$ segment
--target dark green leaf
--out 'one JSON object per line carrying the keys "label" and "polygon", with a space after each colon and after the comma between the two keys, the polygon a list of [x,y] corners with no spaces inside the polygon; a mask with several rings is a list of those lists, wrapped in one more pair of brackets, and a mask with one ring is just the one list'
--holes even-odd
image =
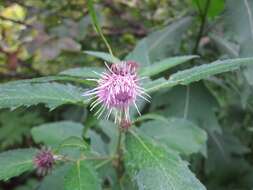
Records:
{"label": "dark green leaf", "polygon": [[32,136],[36,143],[43,143],[47,145],[57,145],[61,143],[65,140],[71,137],[77,137],[81,138],[82,137],[83,125],[79,124],[81,123],[77,123],[70,121],[64,121],[60,122],[57,122],[45,124],[35,127],[31,130]]}
{"label": "dark green leaf", "polygon": [[219,108],[217,101],[204,85],[201,83],[194,83],[187,88],[189,88],[188,101],[188,105],[186,108],[187,87],[181,86],[176,87],[168,91],[169,90],[159,93],[155,94],[152,99],[151,111],[158,109],[162,106],[164,107],[161,114],[167,117],[187,118],[189,120],[193,122],[198,126],[207,130],[208,131],[215,131],[221,134],[221,129],[219,123],[215,114],[215,110],[218,110]]}
{"label": "dark green leaf", "polygon": [[186,85],[199,80],[204,79],[217,74],[235,70],[242,66],[253,64],[253,58],[240,58],[236,59],[230,59],[222,61],[217,61],[209,64],[205,64],[192,68],[182,71],[180,71],[170,76],[170,81],[174,81],[180,84]]}
{"label": "dark green leaf", "polygon": [[97,175],[95,170],[90,164],[85,161],[77,161],[68,172],[65,177],[64,182],[64,184],[65,190],[99,190],[101,189],[100,182]]}
{"label": "dark green leaf", "polygon": [[5,148],[10,146],[17,145],[22,143],[24,137],[30,137],[30,130],[34,125],[38,125],[42,123],[43,123],[43,121],[42,117],[40,117],[38,112],[26,112],[19,110],[18,110],[14,112],[7,111],[3,111],[0,115],[0,146],[1,148]]}
{"label": "dark green leaf", "polygon": [[[70,69],[60,72],[60,75],[65,75],[77,77],[86,78],[98,78],[101,76],[97,75],[103,72],[105,69],[101,67],[82,67],[80,68],[76,68]],[[96,74],[97,72],[98,74]]]}
{"label": "dark green leaf", "polygon": [[18,150],[13,150],[4,152],[0,154],[0,167],[1,165],[0,174],[0,180],[5,180],[5,181],[11,178],[19,175],[25,172],[33,169],[33,157],[34,157],[36,153],[36,149],[16,149]]}
{"label": "dark green leaf", "polygon": [[126,150],[125,159],[126,169],[133,180],[135,180],[139,188],[143,190],[165,190],[205,190],[205,188],[191,172],[187,167],[187,164],[181,160],[177,153],[171,150],[163,148],[148,138],[133,131],[126,136]]}
{"label": "dark green leaf", "polygon": [[206,143],[207,139],[207,135],[206,132],[201,129],[191,122],[187,121],[188,120],[172,118],[168,120],[166,121],[168,122],[156,121],[152,121],[145,123],[141,126],[141,130],[146,134],[160,142],[164,144],[171,149],[187,155],[205,150]]}
{"label": "dark green leaf", "polygon": [[40,103],[44,104],[52,110],[61,105],[66,104],[85,104],[86,99],[81,96],[82,90],[74,86],[69,84],[67,85],[55,83],[41,83],[29,84],[31,83],[15,84],[7,83],[0,86],[0,108],[16,108],[21,106],[25,106],[27,107],[32,105],[36,105]]}
{"label": "dark green leaf", "polygon": [[70,169],[72,165],[70,164],[66,164],[64,165],[54,169],[51,174],[45,177],[41,183],[38,188],[38,190],[65,190],[64,187],[64,177]]}
{"label": "dark green leaf", "polygon": [[105,61],[109,63],[116,63],[120,62],[120,59],[117,58],[109,54],[104,52],[92,51],[84,51],[84,53],[85,53],[92,56],[99,58],[100,58]]}
{"label": "dark green leaf", "polygon": [[145,38],[140,41],[135,48],[126,58],[126,60],[134,60],[138,62],[143,66],[145,66],[149,65],[154,62],[165,58],[173,52],[179,47],[180,43],[179,43],[184,32],[187,30],[191,23],[192,19],[188,17],[181,19],[162,29],[154,32],[149,35]]}
{"label": "dark green leaf", "polygon": [[174,57],[168,58],[158,62],[153,63],[153,64],[148,66],[142,67],[140,71],[140,75],[147,76],[153,76],[169,69],[173,67],[186,62],[199,56],[195,56],[189,55],[191,56],[184,56]]}
{"label": "dark green leaf", "polygon": [[72,148],[72,149],[76,148],[80,150],[87,150],[89,148],[85,141],[82,138],[74,136],[72,136],[62,141],[57,149],[58,151],[66,148]]}

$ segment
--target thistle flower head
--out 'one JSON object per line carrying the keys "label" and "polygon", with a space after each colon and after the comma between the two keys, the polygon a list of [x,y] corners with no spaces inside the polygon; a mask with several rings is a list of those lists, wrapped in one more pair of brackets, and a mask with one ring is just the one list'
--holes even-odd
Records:
{"label": "thistle flower head", "polygon": [[148,101],[148,100],[145,96],[149,96],[145,93],[143,88],[141,88],[139,84],[140,80],[137,75],[137,71],[138,65],[135,61],[127,61],[125,62],[115,63],[110,66],[111,67],[107,66],[108,71],[107,71],[100,75],[101,78],[97,80],[97,87],[85,93],[84,92],[84,96],[88,96],[93,95],[96,99],[91,105],[91,111],[100,104],[101,106],[98,110],[95,115],[101,116],[107,108],[108,112],[106,118],[109,118],[113,110],[115,111],[115,121],[120,123],[123,119],[127,121],[130,121],[129,114],[129,110],[130,106],[134,105],[140,115],[140,113],[136,103],[137,98],[140,97]]}
{"label": "thistle flower head", "polygon": [[54,156],[51,150],[44,148],[38,152],[34,159],[34,164],[36,168],[39,175],[44,175],[51,171],[55,162]]}

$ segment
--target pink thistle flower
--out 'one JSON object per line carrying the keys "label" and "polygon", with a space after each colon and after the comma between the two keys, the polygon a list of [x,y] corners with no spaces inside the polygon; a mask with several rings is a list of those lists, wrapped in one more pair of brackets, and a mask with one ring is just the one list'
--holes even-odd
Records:
{"label": "pink thistle flower", "polygon": [[55,162],[55,159],[53,153],[48,149],[44,148],[38,152],[34,159],[34,164],[36,168],[39,175],[45,175],[52,170],[53,166]]}
{"label": "pink thistle flower", "polygon": [[138,66],[136,62],[132,61],[122,61],[124,62],[116,63],[112,64],[110,68],[106,63],[108,71],[102,73],[104,74],[99,74],[101,78],[96,80],[98,84],[96,88],[86,92],[82,95],[87,96],[94,96],[95,100],[91,105],[91,111],[100,104],[101,106],[95,114],[99,119],[106,109],[108,111],[106,118],[107,120],[113,111],[115,111],[115,122],[120,124],[122,120],[130,121],[129,110],[130,106],[134,105],[138,113],[140,114],[139,110],[136,103],[137,98],[139,97],[149,102],[148,98],[150,97],[140,85],[139,83],[141,79],[137,75],[137,70]]}

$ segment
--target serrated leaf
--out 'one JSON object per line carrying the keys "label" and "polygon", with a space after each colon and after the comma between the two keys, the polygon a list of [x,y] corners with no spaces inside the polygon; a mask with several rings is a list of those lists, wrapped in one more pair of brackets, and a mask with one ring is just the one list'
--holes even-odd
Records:
{"label": "serrated leaf", "polygon": [[236,59],[230,59],[222,61],[219,61],[219,60],[209,64],[205,64],[192,68],[182,71],[180,71],[170,76],[170,81],[174,81],[180,84],[186,85],[199,80],[208,78],[209,77],[217,74],[222,73],[239,69],[240,66],[250,65],[253,64],[253,58],[240,58]]}
{"label": "serrated leaf", "polygon": [[242,66],[248,65],[252,65],[253,63],[253,58],[240,58],[236,59],[229,59],[222,61],[217,61],[209,64],[205,64],[198,66],[172,74],[169,80],[166,80],[162,78],[147,83],[143,86],[149,94],[159,90],[173,87],[179,85],[187,85],[193,82],[199,81],[199,80],[208,78],[210,76],[230,71],[233,71],[240,68]]}
{"label": "serrated leaf", "polygon": [[82,138],[83,125],[82,124],[70,121],[62,121],[60,122],[56,122],[45,124],[32,128],[31,133],[33,138],[35,142],[39,143],[43,143],[47,145],[57,145],[61,143],[65,140],[71,137],[75,137]]}
{"label": "serrated leaf", "polygon": [[13,150],[4,152],[0,154],[0,167],[1,165],[0,174],[0,180],[4,180],[5,181],[11,178],[19,175],[29,170],[33,169],[33,157],[34,157],[36,153],[36,149],[16,149],[18,150]]}
{"label": "serrated leaf", "polygon": [[[20,80],[8,82],[8,84],[16,84],[16,85],[24,83],[41,83],[56,82],[54,81],[61,82],[73,82],[88,85],[94,85],[94,82],[87,80],[87,76],[86,78],[82,76],[81,76],[81,72],[80,75],[80,76],[74,76],[76,74],[77,75],[78,75],[74,69],[70,69],[65,71],[70,73],[65,75],[63,73],[59,73],[59,75],[48,76],[35,78],[29,79]],[[93,73],[85,74],[90,76],[93,75],[93,76],[96,74]],[[64,70],[63,72],[65,72]],[[74,75],[72,76],[70,75]]]}
{"label": "serrated leaf", "polygon": [[127,55],[126,60],[134,60],[138,62],[143,66],[145,66],[149,65],[154,62],[167,57],[179,47],[180,43],[179,43],[183,34],[188,28],[191,24],[192,20],[189,16],[184,18],[180,19],[160,30],[154,32],[150,34],[145,38],[143,39],[138,43],[133,51]]}
{"label": "serrated leaf", "polygon": [[139,133],[132,131],[126,135],[126,146],[125,163],[126,169],[130,175],[133,180],[135,180],[140,190],[180,190],[205,190],[205,188],[196,178],[187,167],[187,164],[173,151],[160,146],[150,139]]}
{"label": "serrated leaf", "polygon": [[16,108],[22,106],[26,106],[26,107],[39,104],[40,103],[44,104],[52,110],[61,105],[66,104],[78,104],[82,103],[85,104],[85,98],[81,96],[82,90],[70,84],[66,85],[57,83],[38,83],[32,84],[28,83],[20,84],[19,83],[15,84],[11,84],[5,83],[7,84],[0,85],[0,108]]}
{"label": "serrated leaf", "polygon": [[94,51],[84,51],[84,53],[85,53],[92,56],[99,58],[109,63],[116,63],[120,62],[120,59],[117,58],[109,54],[104,52]]}
{"label": "serrated leaf", "polygon": [[156,62],[151,65],[144,67],[142,67],[139,73],[143,76],[153,76],[169,69],[173,67],[186,62],[199,56],[190,55],[188,56],[181,56],[168,58],[158,62]]}
{"label": "serrated leaf", "polygon": [[157,141],[164,144],[171,149],[172,149],[186,155],[190,155],[190,154],[199,152],[205,149],[207,139],[207,135],[205,131],[201,129],[191,122],[188,121],[184,119],[172,118],[166,121],[168,122],[160,121],[153,121],[147,122],[142,125],[141,124],[141,129],[144,133],[153,138]]}
{"label": "serrated leaf", "polygon": [[[103,72],[105,69],[101,67],[82,67],[80,68],[76,68],[70,69],[60,72],[60,75],[67,75],[76,77],[89,78],[98,78],[101,76],[97,75]],[[97,72],[98,74],[96,74]]]}
{"label": "serrated leaf", "polygon": [[95,170],[88,162],[84,161],[77,161],[68,172],[65,177],[64,182],[64,184],[65,190],[101,190],[100,182],[97,175]]}

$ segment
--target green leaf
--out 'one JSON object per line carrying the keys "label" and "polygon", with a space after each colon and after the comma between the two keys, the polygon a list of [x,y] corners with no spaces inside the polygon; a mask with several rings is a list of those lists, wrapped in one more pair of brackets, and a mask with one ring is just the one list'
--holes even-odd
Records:
{"label": "green leaf", "polygon": [[134,122],[141,122],[145,120],[157,120],[163,122],[168,122],[168,120],[164,117],[159,114],[152,113],[148,113],[148,114],[143,115],[137,118]]}
{"label": "green leaf", "polygon": [[165,190],[205,190],[205,188],[191,172],[187,167],[186,162],[182,161],[178,154],[172,150],[166,149],[162,146],[160,146],[150,139],[133,131],[132,131],[126,135],[126,145],[125,164],[127,172],[130,174],[131,178],[135,180],[139,188],[143,190]]}
{"label": "green leaf", "polygon": [[167,57],[173,53],[180,45],[180,41],[183,34],[189,27],[191,24],[192,20],[190,17],[186,17],[179,20],[171,24],[160,30],[154,32],[149,35],[138,43],[135,48],[131,53],[127,55],[126,60],[134,60],[138,62],[143,66],[145,66],[149,65],[154,62]]}
{"label": "green leaf", "polygon": [[52,110],[61,105],[66,104],[85,104],[85,98],[81,96],[82,90],[72,85],[68,84],[67,85],[56,83],[37,83],[33,84],[27,83],[22,84],[16,83],[18,84],[5,83],[7,84],[0,85],[0,108],[11,108],[13,109],[21,106],[25,106],[27,107],[41,103],[45,104],[48,107]]}
{"label": "green leaf", "polygon": [[[107,142],[106,151],[108,154],[108,155],[112,155],[116,152],[117,148],[118,139],[119,133],[118,126],[114,125],[116,124],[110,121],[102,120],[99,124],[100,127],[103,132],[110,140],[111,141]],[[101,144],[99,144],[97,145],[101,147]]]}
{"label": "green leaf", "polygon": [[[216,131],[217,133],[221,133],[221,129],[217,118],[215,112],[216,110],[220,109],[218,104],[215,98],[202,83],[194,83],[187,87],[182,86],[178,86],[169,90],[162,92],[154,94],[152,98],[151,112],[157,110],[163,105],[164,108],[160,114],[166,117],[186,118],[194,123],[198,126],[205,129],[207,131]],[[188,87],[188,104],[186,108],[186,105],[187,89]]]}
{"label": "green leaf", "polygon": [[158,62],[156,62],[151,65],[144,67],[142,67],[140,71],[140,75],[145,76],[153,76],[169,69],[173,67],[186,62],[199,56],[189,55],[191,56],[183,56],[168,58]]}
{"label": "green leaf", "polygon": [[0,113],[0,148],[4,148],[15,145],[20,145],[25,137],[30,137],[30,133],[29,132],[31,127],[35,125],[39,125],[39,124],[43,123],[43,121],[42,117],[40,117],[38,112],[26,112],[19,110],[13,112],[8,111],[4,111]]}
{"label": "green leaf", "polygon": [[32,170],[33,168],[33,157],[34,157],[36,153],[36,149],[16,149],[18,150],[13,150],[4,152],[0,154],[0,164],[1,168],[0,173],[0,180],[2,180],[6,181],[11,178],[19,175],[29,170]]}
{"label": "green leaf", "polygon": [[192,68],[182,71],[180,71],[172,75],[171,74],[170,81],[177,82],[175,83],[186,85],[199,80],[204,79],[217,74],[235,70],[242,66],[253,64],[253,58],[239,58],[237,59],[228,59],[223,61],[219,61],[219,60],[209,64],[205,64]]}
{"label": "green leaf", "polygon": [[[208,9],[207,16],[210,18],[214,18],[214,17],[219,15],[224,9],[225,5],[225,0],[211,0],[209,1],[210,3]],[[209,0],[193,0],[193,2],[196,8],[200,9],[201,13],[204,14],[205,8],[208,1]]]}
{"label": "green leaf", "polygon": [[198,66],[172,74],[169,80],[166,80],[162,78],[146,83],[145,83],[143,87],[145,88],[148,93],[152,93],[158,91],[162,89],[171,88],[178,85],[187,85],[193,82],[194,82],[198,81],[202,79],[205,79],[213,75],[235,70],[240,68],[240,66],[250,65],[253,64],[253,58],[240,58],[236,59],[229,59],[222,61],[217,61],[209,64],[205,64]]}
{"label": "green leaf", "polygon": [[[44,83],[56,81],[61,81],[74,82],[87,85],[90,85],[92,82],[85,79],[85,77],[81,78],[81,76],[75,77],[77,76],[70,76],[72,75],[71,70],[69,76],[68,74],[64,75],[65,74],[60,73],[60,75],[47,76],[43,77],[28,79],[13,81],[7,83],[10,84],[15,84],[30,83]],[[66,70],[67,72],[69,71],[67,70]],[[64,70],[63,72],[65,72]]]}
{"label": "green leaf", "polygon": [[74,136],[72,136],[62,141],[59,146],[57,150],[60,150],[64,148],[77,148],[82,150],[86,150],[88,149],[88,145],[86,143],[82,138]]}
{"label": "green leaf", "polygon": [[104,52],[94,51],[84,51],[84,53],[85,53],[92,56],[99,58],[100,58],[105,61],[109,63],[116,63],[120,62],[120,59],[116,58],[116,57]]}
{"label": "green leaf", "polygon": [[152,93],[158,91],[162,89],[170,88],[176,86],[177,84],[177,82],[169,80],[167,80],[163,78],[161,78],[145,83],[144,83],[143,87],[146,91],[148,93]]}
{"label": "green leaf", "polygon": [[[75,77],[88,78],[99,78],[99,77],[98,73],[99,74],[103,72],[105,69],[101,67],[83,67],[79,68],[76,68],[70,69],[60,72],[60,75],[66,75]],[[96,74],[97,72],[98,74]]]}
{"label": "green leaf", "polygon": [[38,189],[39,190],[64,190],[64,177],[70,169],[72,165],[73,164],[67,163],[69,164],[65,164],[59,167],[54,169],[51,174],[45,177],[41,183]]}
{"label": "green leaf", "polygon": [[167,122],[157,121],[152,121],[145,123],[141,125],[141,129],[144,133],[153,138],[159,142],[164,144],[171,149],[177,151],[186,155],[190,155],[190,154],[199,152],[206,149],[205,148],[207,139],[207,135],[205,131],[201,129],[191,122],[188,121],[184,119],[170,118],[172,119],[167,120]]}
{"label": "green leaf", "polygon": [[[229,32],[229,35],[233,34],[233,41],[234,41],[238,42],[240,50],[239,55],[241,57],[248,57],[252,56],[253,46],[253,5],[252,1],[248,0],[236,1],[238,0],[227,0],[226,2],[225,23],[227,27],[227,31]],[[244,71],[244,74],[247,80],[250,85],[253,85],[253,66],[251,65],[252,66],[247,66]]]}
{"label": "green leaf", "polygon": [[43,143],[47,145],[57,145],[61,143],[65,140],[71,137],[77,137],[82,138],[82,134],[83,128],[84,128],[82,124],[70,121],[62,121],[60,122],[56,122],[45,124],[32,128],[31,132],[32,134],[33,139],[38,143]]}
{"label": "green leaf", "polygon": [[[248,42],[252,43],[253,37],[253,19],[252,21],[253,10],[252,12],[253,5],[252,1],[248,0],[244,0],[240,1],[236,0],[227,0],[226,3],[225,20],[225,24],[230,32],[233,31],[235,38],[239,43],[241,45],[247,44]],[[248,54],[248,56],[249,56],[253,54]]]}
{"label": "green leaf", "polygon": [[101,189],[100,182],[98,178],[97,174],[95,170],[90,164],[85,161],[77,161],[72,167],[66,175],[64,180],[64,184],[65,190],[99,190]]}

